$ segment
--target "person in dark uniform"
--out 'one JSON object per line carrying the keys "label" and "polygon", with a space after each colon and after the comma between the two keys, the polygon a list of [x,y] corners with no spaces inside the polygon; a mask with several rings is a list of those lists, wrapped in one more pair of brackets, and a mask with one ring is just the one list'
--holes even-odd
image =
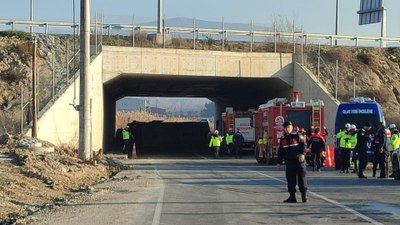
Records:
{"label": "person in dark uniform", "polygon": [[357,143],[355,147],[355,151],[358,153],[359,163],[359,170],[358,177],[361,178],[367,178],[363,173],[367,165],[368,161],[367,151],[368,145],[371,141],[371,138],[369,132],[372,127],[371,123],[367,122],[366,122],[363,128],[359,129],[357,133]]}
{"label": "person in dark uniform", "polygon": [[284,200],[285,203],[293,203],[297,202],[295,194],[296,190],[296,183],[298,183],[299,190],[302,194],[302,201],[303,203],[307,202],[306,191],[307,191],[306,170],[306,162],[305,160],[306,148],[303,137],[297,132],[293,132],[293,126],[290,121],[286,121],[283,125],[284,129],[284,135],[280,139],[279,149],[278,154],[278,165],[282,164],[283,159],[286,165],[286,177],[287,181],[288,191],[290,195],[288,199]]}
{"label": "person in dark uniform", "polygon": [[308,142],[307,143],[307,147],[310,148],[311,146],[311,154],[313,170],[314,172],[317,171],[319,172],[320,171],[321,163],[321,156],[323,151],[326,151],[325,146],[326,145],[324,137],[320,134],[320,130],[319,128],[315,128],[314,132],[310,137]]}
{"label": "person in dark uniform", "polygon": [[372,145],[374,151],[373,168],[372,167],[373,172],[372,176],[375,177],[378,164],[379,164],[380,172],[380,176],[377,178],[387,178],[388,176],[388,159],[389,153],[385,145],[386,134],[385,129],[385,123],[381,122],[377,131],[374,136],[373,142]]}
{"label": "person in dark uniform", "polygon": [[233,142],[235,153],[235,158],[242,158],[242,147],[244,142],[244,138],[242,134],[241,135],[240,130],[241,129],[237,128],[237,132],[235,133],[233,138]]}

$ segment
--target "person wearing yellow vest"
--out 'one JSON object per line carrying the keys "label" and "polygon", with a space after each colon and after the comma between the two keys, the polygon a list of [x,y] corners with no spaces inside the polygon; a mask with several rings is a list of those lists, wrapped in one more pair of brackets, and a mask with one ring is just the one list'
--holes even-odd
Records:
{"label": "person wearing yellow vest", "polygon": [[229,130],[225,137],[226,144],[227,148],[227,152],[228,154],[232,154],[234,152],[233,141],[234,136],[233,129],[231,128],[229,128]]}
{"label": "person wearing yellow vest", "polygon": [[219,135],[219,131],[217,130],[216,129],[210,139],[209,146],[211,148],[212,148],[214,155],[215,158],[219,158],[219,152],[222,140],[223,140],[223,137]]}
{"label": "person wearing yellow vest", "polygon": [[336,137],[339,138],[340,142],[340,146],[339,146],[341,150],[340,152],[341,154],[341,168],[340,173],[349,173],[350,162],[351,148],[350,138],[349,131],[350,133],[351,124],[347,123],[345,125],[345,129],[336,134]]}
{"label": "person wearing yellow vest", "polygon": [[132,142],[132,134],[129,126],[127,126],[123,129],[122,130],[123,148],[122,152],[124,153],[122,154],[128,154],[128,159],[131,156],[132,152],[133,143]]}
{"label": "person wearing yellow vest", "polygon": [[354,165],[354,169],[353,169],[352,173],[358,173],[358,161],[357,154],[354,150],[357,143],[357,129],[356,125],[352,124],[351,126],[349,136],[350,134],[350,139],[349,139],[351,146],[350,148],[352,152],[352,157],[351,161],[352,161]]}
{"label": "person wearing yellow vest", "polygon": [[395,176],[396,160],[398,161],[397,156],[398,158],[398,154],[396,153],[399,149],[400,145],[400,141],[399,132],[395,124],[391,124],[390,123],[389,128],[391,132],[390,142],[391,150],[390,148],[390,153],[392,164],[392,169],[393,171],[389,177],[395,177]]}

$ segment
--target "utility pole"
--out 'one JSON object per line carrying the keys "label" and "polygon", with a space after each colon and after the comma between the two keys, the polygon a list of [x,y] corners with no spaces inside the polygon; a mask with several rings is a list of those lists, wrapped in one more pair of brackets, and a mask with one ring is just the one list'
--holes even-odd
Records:
{"label": "utility pole", "polygon": [[164,12],[163,3],[164,0],[158,0],[158,10],[157,27],[157,33],[163,33],[164,23],[164,14],[163,16]]}
{"label": "utility pole", "polygon": [[[34,17],[34,0],[30,0],[30,21],[32,21],[33,23]],[[32,34],[34,30],[33,29],[32,24],[30,27],[30,33]]]}
{"label": "utility pole", "polygon": [[37,116],[38,118],[37,111],[37,80],[36,67],[36,63],[37,41],[35,36],[33,39],[33,43],[32,62],[32,117],[33,115],[32,122],[32,132],[31,136],[34,138],[38,137],[37,136]]}
{"label": "utility pole", "polygon": [[90,0],[81,0],[80,27],[80,47],[81,51],[80,58],[80,93],[79,116],[79,158],[83,161],[89,161],[91,157],[90,140],[91,140],[90,133],[91,135],[90,126],[91,122],[90,107],[90,92],[89,88],[90,76]]}
{"label": "utility pole", "polygon": [[[336,0],[336,20],[335,33],[336,37],[339,33],[339,0]],[[337,47],[338,43],[337,39],[335,39],[335,40],[335,44]]]}

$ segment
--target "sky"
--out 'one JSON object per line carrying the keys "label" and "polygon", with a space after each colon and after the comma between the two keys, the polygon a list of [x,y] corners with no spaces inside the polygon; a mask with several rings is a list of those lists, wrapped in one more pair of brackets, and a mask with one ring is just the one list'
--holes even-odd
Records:
{"label": "sky", "polygon": [[[335,34],[336,0],[210,0],[164,0],[164,10],[166,18],[183,17],[214,21],[220,21],[223,16],[225,22],[248,23],[253,20],[255,25],[261,25],[272,26],[274,20],[281,21],[294,21],[297,27],[301,28],[307,33],[314,33]],[[103,13],[105,23],[131,23],[134,16],[136,24],[156,20],[157,14],[157,0],[91,0],[91,17],[94,18],[95,13]],[[73,21],[73,1],[75,1],[75,19],[79,22],[80,0],[34,0],[34,19],[38,21]],[[358,26],[358,12],[360,5],[360,0],[339,0],[339,34],[348,35],[359,35],[380,36],[380,24]],[[0,19],[29,20],[30,16],[30,0],[0,0],[3,4],[0,8]],[[384,0],[384,5],[387,9],[387,37],[400,37],[400,0]]]}

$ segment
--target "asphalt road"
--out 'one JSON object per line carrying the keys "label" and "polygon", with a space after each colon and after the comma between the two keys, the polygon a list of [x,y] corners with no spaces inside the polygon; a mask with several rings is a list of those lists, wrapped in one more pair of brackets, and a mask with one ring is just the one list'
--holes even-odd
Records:
{"label": "asphalt road", "polygon": [[[216,160],[201,156],[176,159],[172,158],[127,160],[123,163],[129,164],[131,169],[121,172],[114,178],[95,187],[97,197],[83,204],[69,204],[45,214],[32,215],[33,224],[122,224],[153,225],[181,225],[258,224],[366,224],[400,224],[400,182],[392,179],[379,179],[375,178],[359,179],[353,174],[340,174],[332,168],[323,168],[322,172],[308,172],[309,193],[307,203],[282,203],[288,196],[284,174],[284,167],[258,165],[252,157],[241,159],[227,158]],[[366,176],[370,175],[372,171],[366,171]],[[301,200],[299,191],[296,199]]]}

